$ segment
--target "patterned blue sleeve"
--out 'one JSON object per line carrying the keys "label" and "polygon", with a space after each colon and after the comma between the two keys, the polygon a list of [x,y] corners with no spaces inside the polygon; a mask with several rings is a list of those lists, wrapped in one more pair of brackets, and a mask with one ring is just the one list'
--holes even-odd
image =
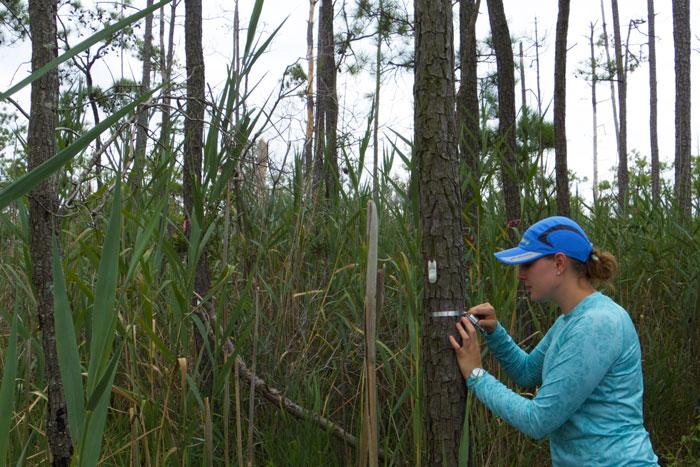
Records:
{"label": "patterned blue sleeve", "polygon": [[491,351],[499,361],[503,370],[514,383],[522,387],[531,388],[541,384],[542,380],[542,371],[544,356],[549,345],[551,335],[548,333],[529,354],[519,347],[513,340],[502,325],[498,321],[496,329],[492,334],[486,336],[486,341]]}
{"label": "patterned blue sleeve", "polygon": [[614,335],[619,333],[614,324],[599,315],[590,314],[571,324],[572,326],[564,330],[561,339],[556,339],[563,343],[551,357],[544,382],[534,399],[528,399],[513,392],[488,373],[478,378],[470,376],[467,380],[467,385],[484,404],[495,414],[519,430],[532,437],[538,439],[545,437],[566,422],[589,396],[606,373],[621,351],[620,339],[614,339]]}

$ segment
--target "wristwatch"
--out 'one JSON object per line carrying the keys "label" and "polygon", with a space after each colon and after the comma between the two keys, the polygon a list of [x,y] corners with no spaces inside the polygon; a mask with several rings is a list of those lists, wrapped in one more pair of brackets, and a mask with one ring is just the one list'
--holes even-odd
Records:
{"label": "wristwatch", "polygon": [[478,367],[473,369],[470,375],[471,376],[475,378],[478,378],[485,374],[487,372],[482,368],[478,368]]}

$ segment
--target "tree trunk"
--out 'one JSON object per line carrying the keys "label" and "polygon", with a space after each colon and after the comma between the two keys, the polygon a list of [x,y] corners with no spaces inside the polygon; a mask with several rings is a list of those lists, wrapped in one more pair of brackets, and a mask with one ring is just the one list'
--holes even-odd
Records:
{"label": "tree trunk", "polygon": [[691,132],[691,106],[690,57],[691,50],[690,21],[690,0],[673,0],[673,15],[675,74],[676,97],[675,102],[675,184],[674,188],[678,206],[684,219],[690,219],[691,213],[691,159],[690,154]]}
{"label": "tree trunk", "polygon": [[[176,9],[178,2],[174,1],[171,4],[167,54],[165,49],[164,30],[165,25],[164,16],[164,8],[161,9],[160,34],[161,58],[160,56],[161,74],[162,83],[169,83],[172,72],[172,68],[174,49],[174,34],[176,15]],[[170,90],[166,88],[163,100],[163,104],[161,116],[161,131],[159,139],[159,144],[161,151],[167,147],[170,134],[170,120],[171,116],[170,105],[171,101]]]}
{"label": "tree trunk", "polygon": [[[46,422],[46,435],[53,466],[70,466],[73,449],[68,425],[66,405],[57,354],[54,321],[54,310],[52,284],[51,251],[52,238],[58,231],[53,214],[58,208],[55,176],[35,187],[29,195],[29,247],[32,264],[31,279],[37,303],[37,313],[42,336],[45,371],[48,389],[48,416]],[[59,88],[58,72],[55,68],[31,84],[31,112],[29,122],[27,146],[28,170],[31,171],[52,157],[56,151],[55,131],[57,123]],[[29,15],[32,38],[32,71],[36,71],[57,56],[57,0],[29,0]]]}
{"label": "tree trunk", "polygon": [[554,110],[555,158],[557,205],[558,215],[570,216],[570,202],[567,157],[566,122],[566,72],[567,40],[570,4],[570,0],[559,0],[559,9],[556,30],[555,57]]}
{"label": "tree trunk", "polygon": [[590,35],[589,39],[591,59],[591,89],[593,124],[593,195],[594,203],[598,198],[598,156],[597,117],[597,105],[596,90],[598,78],[597,77],[597,65],[595,57],[595,49],[594,45],[595,37],[595,28],[592,22],[590,24]]}
{"label": "tree trunk", "polygon": [[657,89],[656,66],[655,31],[655,19],[654,4],[653,0],[647,0],[648,12],[649,60],[650,102],[650,134],[651,156],[652,197],[655,205],[659,203],[660,189],[660,171],[658,142],[657,121]]}
{"label": "tree trunk", "polygon": [[606,56],[607,64],[606,68],[608,72],[608,78],[610,85],[611,104],[612,106],[616,143],[619,152],[619,136],[620,132],[619,127],[619,121],[617,107],[617,99],[615,89],[615,79],[612,77],[616,75],[612,71],[611,66],[612,62],[610,54],[609,41],[605,16],[604,2],[601,0],[601,6],[602,24],[604,45]]}
{"label": "tree trunk", "polygon": [[[142,104],[138,110],[136,123],[137,127],[135,148],[134,155],[134,162],[130,176],[130,185],[134,193],[138,193],[141,187],[143,179],[143,170],[145,163],[149,118],[149,113],[147,104]],[[151,87],[151,73],[152,45],[153,39],[152,34],[153,12],[145,18],[145,26],[143,52],[142,76],[140,90],[142,94],[148,92]],[[153,0],[147,0],[147,7],[153,6]]]}
{"label": "tree trunk", "polygon": [[305,138],[304,151],[303,156],[305,173],[307,177],[310,177],[313,161],[312,157],[313,141],[314,117],[313,85],[314,77],[313,33],[314,17],[317,0],[309,0],[309,12],[307,24],[307,54],[308,70],[306,92],[306,105],[307,117]]}
{"label": "tree trunk", "polygon": [[475,26],[478,15],[480,0],[460,0],[460,82],[456,99],[457,107],[456,111],[459,149],[459,158],[466,168],[468,173],[466,185],[462,194],[462,198],[468,217],[469,227],[475,230],[478,220],[479,198],[478,188],[479,178],[480,126],[479,117],[480,113],[478,95],[476,33]]}
{"label": "tree trunk", "polygon": [[[453,71],[454,67],[452,7],[450,0],[415,0],[414,153],[419,168],[421,225],[422,232],[421,249],[424,261],[423,331],[422,348],[424,399],[426,411],[424,430],[428,452],[427,465],[458,466],[458,450],[465,408],[465,383],[458,370],[454,354],[446,335],[454,330],[454,319],[432,318],[430,313],[445,310],[463,309],[465,276],[461,193],[458,174],[459,162],[456,149],[454,81]],[[437,279],[430,284],[426,268],[431,261],[436,261]]]}
{"label": "tree trunk", "polygon": [[[511,40],[504,10],[502,0],[487,0],[491,29],[497,64],[498,97],[499,117],[499,140],[497,146],[502,157],[501,175],[504,194],[507,225],[513,227],[519,224],[521,215],[520,208],[520,188],[518,182],[518,170],[516,158],[516,128],[515,95],[514,62]],[[517,242],[517,233],[515,229],[509,227],[509,235],[512,242]]]}
{"label": "tree trunk", "polygon": [[338,106],[336,88],[336,72],[333,27],[333,5],[332,0],[321,0],[319,15],[318,36],[317,94],[316,127],[317,131],[316,138],[314,176],[314,186],[316,191],[324,182],[326,198],[335,198],[338,193],[338,168],[336,139]]}
{"label": "tree trunk", "polygon": [[[201,194],[195,198],[195,191],[200,189],[202,169],[203,129],[205,94],[205,73],[202,46],[202,0],[185,0],[185,38],[187,89],[187,104],[186,108],[183,175],[183,192],[184,208],[187,219],[195,218],[201,227],[203,220]],[[206,326],[209,321],[205,306],[200,306],[200,298],[206,296],[210,285],[206,248],[196,262],[193,304],[197,307],[199,317]],[[208,357],[203,358],[203,392],[209,396],[210,371],[207,366]],[[203,348],[203,338],[195,326],[194,331],[196,352]]]}
{"label": "tree trunk", "polygon": [[381,77],[381,49],[383,37],[382,27],[383,7],[383,0],[379,0],[378,8],[379,12],[377,22],[377,42],[375,70],[375,91],[373,107],[373,125],[374,127],[373,136],[373,199],[378,205],[378,189],[379,185],[378,180],[379,150],[379,140],[378,136],[379,126],[379,116]]}
{"label": "tree trunk", "polygon": [[619,129],[618,152],[619,157],[618,168],[618,200],[621,211],[625,209],[627,204],[628,190],[627,142],[626,101],[626,74],[624,68],[622,54],[622,46],[620,28],[618,3],[617,0],[612,0],[612,10],[615,46],[616,74],[618,85],[619,111]]}

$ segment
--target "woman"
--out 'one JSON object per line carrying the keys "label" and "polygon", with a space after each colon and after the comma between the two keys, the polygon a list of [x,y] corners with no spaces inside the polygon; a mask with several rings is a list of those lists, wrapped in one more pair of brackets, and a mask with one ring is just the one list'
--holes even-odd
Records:
{"label": "woman", "polygon": [[479,345],[475,329],[465,317],[456,326],[462,340],[461,346],[453,335],[449,337],[468,387],[491,411],[516,428],[534,438],[549,438],[553,466],[639,466],[658,465],[647,431],[643,425],[642,406],[643,384],[639,339],[628,313],[611,299],[594,289],[593,283],[609,280],[617,269],[615,258],[609,253],[595,249],[580,226],[569,218],[557,216],[539,221],[527,230],[518,246],[495,254],[502,263],[519,265],[519,276],[533,301],[552,301],[559,306],[561,314],[533,351],[528,354],[517,346],[497,319],[494,308],[488,302],[469,309],[487,333],[486,342],[508,376],[519,386],[540,388],[533,399],[522,397],[509,389],[482,368]]}

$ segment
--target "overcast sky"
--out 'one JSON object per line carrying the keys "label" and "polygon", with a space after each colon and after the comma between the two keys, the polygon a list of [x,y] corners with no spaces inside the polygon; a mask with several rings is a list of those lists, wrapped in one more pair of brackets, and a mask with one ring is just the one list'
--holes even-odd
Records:
{"label": "overcast sky", "polygon": [[[569,25],[567,67],[567,132],[569,167],[581,177],[592,179],[592,117],[590,85],[574,73],[589,57],[589,22],[597,22],[598,33],[602,24],[599,0],[572,1]],[[250,80],[251,84],[261,80],[253,99],[260,103],[271,93],[276,92],[285,67],[297,61],[306,69],[306,22],[308,14],[308,0],[265,0],[259,30],[263,34],[269,33],[286,20],[267,53],[260,60]],[[540,38],[545,38],[540,53],[541,84],[544,108],[550,104],[553,91],[554,61],[554,41],[557,11],[557,0],[523,2],[519,0],[503,0],[511,37],[522,40],[525,48],[526,84],[529,106],[536,107],[536,79],[533,42],[536,17]],[[675,83],[671,1],[656,1],[656,9],[659,145],[661,161],[672,162],[674,155],[674,117]],[[224,1],[204,0],[204,48],[207,82],[217,90],[224,80],[232,49],[233,0]],[[393,130],[412,137],[412,73],[403,72],[386,78],[382,88],[380,122],[384,135]],[[628,149],[649,156],[649,70],[646,62],[628,77]],[[369,105],[368,95],[373,92],[373,77],[367,72],[356,77],[343,72],[337,78],[342,130],[364,132]],[[605,82],[598,84],[598,104],[599,171],[601,180],[614,178],[611,169],[617,158],[609,85]],[[281,106],[275,129],[267,134],[273,141],[271,150],[278,153],[284,150],[287,138],[296,141],[302,133],[305,115],[302,99],[291,98]],[[28,70],[29,49],[27,45],[0,48],[0,87],[5,88],[22,78]],[[691,61],[691,84],[700,87],[700,28],[700,8],[695,7],[691,13],[692,56]],[[630,19],[647,19],[647,0],[624,0],[620,3],[620,21],[625,36]],[[700,154],[700,134],[698,130],[700,91],[696,88],[692,94],[692,153]],[[120,62],[116,57],[95,72],[104,81],[122,72]],[[484,39],[489,32],[486,2],[482,1],[477,26],[477,38]],[[634,30],[630,36],[631,52],[647,54],[646,37]],[[126,58],[125,75],[140,79],[140,63]],[[241,24],[247,26],[253,0],[240,0]],[[179,57],[184,64],[184,39],[180,28],[176,36]],[[608,32],[612,34],[612,19],[608,0],[606,0]],[[17,96],[28,107],[28,91]],[[519,82],[516,86],[516,107],[520,106]],[[485,66],[479,69],[480,77],[491,71]],[[184,6],[180,5],[178,15],[184,15]],[[145,0],[135,0],[134,5],[145,4]],[[591,189],[588,183],[581,186],[581,190]],[[640,28],[644,33],[648,29],[645,23]],[[181,27],[184,21],[181,16],[178,21]],[[341,25],[337,19],[336,33]]]}

